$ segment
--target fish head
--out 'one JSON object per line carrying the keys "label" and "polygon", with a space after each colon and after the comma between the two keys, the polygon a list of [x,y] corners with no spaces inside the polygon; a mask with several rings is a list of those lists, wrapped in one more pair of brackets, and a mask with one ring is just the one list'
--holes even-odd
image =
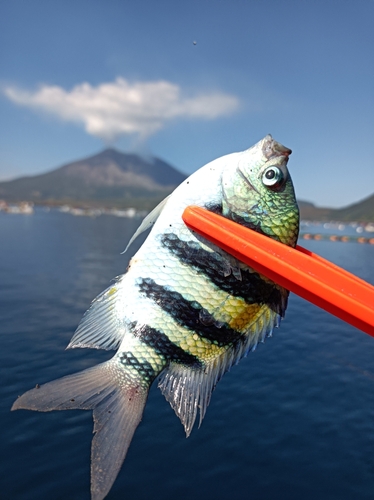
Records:
{"label": "fish head", "polygon": [[281,242],[294,247],[296,245],[299,229],[299,211],[291,177],[287,168],[288,158],[292,151],[274,140],[272,136],[268,135],[251,148],[235,156],[235,160],[227,163],[222,174],[222,211],[223,215],[245,226],[253,229]]}

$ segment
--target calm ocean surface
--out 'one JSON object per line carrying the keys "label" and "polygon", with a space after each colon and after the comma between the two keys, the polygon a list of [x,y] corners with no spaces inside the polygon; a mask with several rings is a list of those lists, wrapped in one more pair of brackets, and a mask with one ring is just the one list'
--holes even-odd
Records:
{"label": "calm ocean surface", "polygon": [[[187,440],[179,420],[156,387],[152,389],[142,422],[136,433],[124,465],[107,500],[204,500],[208,499],[223,500],[301,500],[361,500],[374,498],[374,339],[293,295],[285,319],[276,334],[225,375],[217,387],[200,431],[196,428]],[[129,257],[141,242],[134,244],[129,254],[119,255],[140,221],[103,215],[97,218],[77,217],[55,211],[36,210],[32,216],[0,214],[0,368],[1,372],[0,399],[1,453],[0,500],[89,500],[90,443],[92,436],[92,417],[90,412],[76,411],[41,413],[23,411],[9,412],[17,396],[35,385],[82,369],[111,357],[111,353],[80,349],[64,351],[80,319],[94,297],[108,285],[111,279],[125,271]],[[302,245],[374,284],[374,245],[323,241],[300,241]]]}

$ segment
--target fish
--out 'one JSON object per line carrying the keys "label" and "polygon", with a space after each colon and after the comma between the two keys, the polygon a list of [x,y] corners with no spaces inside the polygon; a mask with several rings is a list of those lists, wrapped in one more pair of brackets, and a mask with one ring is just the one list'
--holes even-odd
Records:
{"label": "fish", "polygon": [[291,151],[268,135],[251,148],[216,159],[195,172],[145,218],[128,245],[145,230],[151,229],[144,243],[131,259],[127,271],[95,299],[83,317],[67,348],[91,348],[117,351],[110,360],[74,374],[37,386],[20,396],[13,404],[12,410],[24,409],[42,411],[78,409],[92,410],[94,423],[91,457],[91,500],[102,500],[109,492],[120,470],[135,431],[141,420],[150,387],[156,379],[161,392],[179,417],[188,438],[197,419],[201,425],[215,387],[221,377],[274,331],[286,313],[289,292],[280,286],[236,259],[186,226],[181,217],[187,205],[198,205],[292,247],[296,245],[299,229],[299,211],[291,178],[287,166]]}

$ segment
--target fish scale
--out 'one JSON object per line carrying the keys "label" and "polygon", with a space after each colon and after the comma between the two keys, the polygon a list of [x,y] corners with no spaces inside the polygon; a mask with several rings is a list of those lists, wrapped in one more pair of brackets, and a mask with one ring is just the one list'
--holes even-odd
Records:
{"label": "fish scale", "polygon": [[82,319],[67,348],[85,347],[118,350],[110,360],[84,371],[39,386],[18,398],[11,409],[28,409],[42,411],[73,409],[93,409],[94,433],[91,450],[91,494],[93,500],[102,500],[108,493],[117,475],[142,415],[151,383],[158,377],[158,387],[182,422],[188,437],[199,414],[199,426],[203,420],[214,388],[225,373],[277,327],[287,308],[288,291],[253,270],[186,227],[181,218],[186,206],[194,204],[218,213],[290,246],[295,246],[298,234],[299,214],[292,183],[287,167],[290,150],[267,136],[252,148],[217,159],[196,172],[185,181],[144,220],[129,244],[144,230],[153,227],[145,242],[131,260],[126,273],[94,300]]}

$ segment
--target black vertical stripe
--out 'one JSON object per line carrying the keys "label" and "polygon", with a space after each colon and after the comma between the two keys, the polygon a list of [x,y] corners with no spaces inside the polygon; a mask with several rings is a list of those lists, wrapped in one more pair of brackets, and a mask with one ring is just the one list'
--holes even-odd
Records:
{"label": "black vertical stripe", "polygon": [[227,346],[232,344],[240,335],[240,333],[224,324],[218,327],[213,324],[206,324],[207,322],[202,323],[200,318],[210,316],[210,313],[196,301],[190,301],[184,298],[180,293],[163,286],[159,285],[153,280],[149,278],[140,278],[138,284],[140,291],[146,296],[151,299],[156,303],[180,325],[189,329],[201,337],[206,339],[218,346]]}
{"label": "black vertical stripe", "polygon": [[133,331],[135,336],[139,337],[140,341],[153,349],[157,355],[166,360],[178,362],[185,365],[197,367],[198,366],[202,366],[200,360],[195,356],[185,351],[180,347],[174,343],[162,332],[147,325],[141,325],[138,329],[135,325],[135,329]]}
{"label": "black vertical stripe", "polygon": [[166,248],[182,262],[199,271],[205,275],[217,287],[233,296],[243,298],[247,304],[266,304],[274,311],[281,314],[280,307],[283,302],[282,293],[275,284],[264,281],[258,273],[245,270],[241,270],[241,275],[242,279],[238,280],[232,273],[225,277],[224,271],[227,267],[227,262],[223,255],[216,252],[211,252],[204,249],[196,241],[184,241],[180,239],[175,234],[170,233],[162,235],[161,240],[162,245]]}
{"label": "black vertical stripe", "polygon": [[120,352],[119,357],[120,361],[123,366],[130,366],[138,372],[142,379],[150,383],[151,383],[158,374],[153,368],[149,362],[145,360],[139,360],[133,353],[129,352]]}

